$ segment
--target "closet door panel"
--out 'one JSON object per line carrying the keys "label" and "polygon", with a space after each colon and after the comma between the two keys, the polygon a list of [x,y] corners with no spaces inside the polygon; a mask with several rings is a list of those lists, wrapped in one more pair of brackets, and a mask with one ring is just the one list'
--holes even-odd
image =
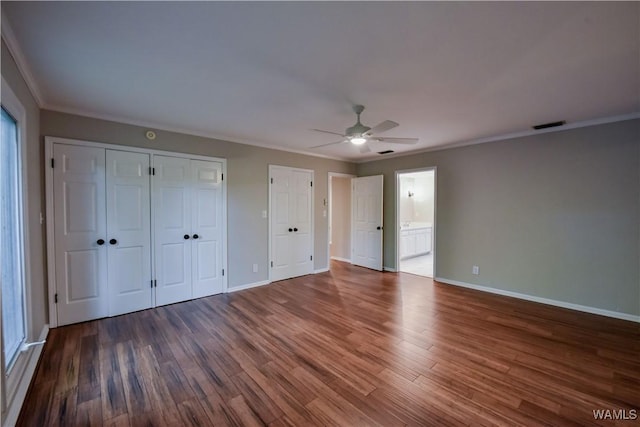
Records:
{"label": "closet door panel", "polygon": [[313,251],[311,246],[312,242],[311,205],[311,197],[312,193],[311,188],[312,176],[311,172],[294,170],[291,172],[293,185],[291,189],[292,197],[294,201],[291,205],[291,215],[294,228],[294,232],[292,268],[293,267],[292,276],[298,276],[313,273],[313,262],[311,258]]}
{"label": "closet door panel", "polygon": [[218,162],[191,160],[193,181],[192,194],[192,241],[193,297],[195,298],[217,294],[223,292],[222,259],[222,240],[223,236],[222,221],[223,196],[222,189],[222,164]]}
{"label": "closet door panel", "polygon": [[192,233],[191,226],[192,220],[191,213],[192,173],[189,159],[155,155],[153,160],[155,169],[153,197],[155,266],[157,284],[155,288],[156,294],[156,305],[163,305],[191,299],[193,294],[192,289],[192,255],[191,251]]}
{"label": "closet door panel", "polygon": [[113,316],[152,307],[151,270],[150,190],[149,169],[150,162],[148,154],[106,150],[107,210],[107,233],[109,306],[109,315]]}
{"label": "closet door panel", "polygon": [[106,275],[107,271],[107,248],[97,242],[106,238],[105,195],[105,149],[56,144],[53,149],[54,166],[53,173],[56,293],[58,297],[57,311],[59,326],[108,316],[108,303]]}

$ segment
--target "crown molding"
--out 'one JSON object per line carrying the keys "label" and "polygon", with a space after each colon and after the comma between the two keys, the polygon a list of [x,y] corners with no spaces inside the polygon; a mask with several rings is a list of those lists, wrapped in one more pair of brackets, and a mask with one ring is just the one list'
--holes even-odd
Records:
{"label": "crown molding", "polygon": [[485,143],[518,138],[548,133],[558,132],[585,127],[636,119],[640,118],[640,111],[627,114],[600,118],[574,122],[557,127],[537,130],[528,130],[493,136],[472,140],[464,141],[411,151],[402,152],[396,154],[370,158],[354,161],[355,163],[360,164],[378,161],[382,160],[443,150]]}
{"label": "crown molding", "polygon": [[56,112],[81,116],[90,118],[146,128],[201,137],[239,144],[286,152],[308,156],[341,161],[351,163],[357,163],[352,159],[344,158],[305,151],[283,146],[217,134],[212,132],[206,132],[196,131],[175,126],[170,126],[150,121],[138,120],[117,116],[105,114],[98,114],[77,109],[54,105],[46,105],[43,109]]}
{"label": "crown molding", "polygon": [[28,88],[39,107],[41,108],[45,105],[43,96],[41,91],[26,59],[22,52],[14,32],[4,11],[1,11],[1,35],[15,61],[20,72],[25,81]]}

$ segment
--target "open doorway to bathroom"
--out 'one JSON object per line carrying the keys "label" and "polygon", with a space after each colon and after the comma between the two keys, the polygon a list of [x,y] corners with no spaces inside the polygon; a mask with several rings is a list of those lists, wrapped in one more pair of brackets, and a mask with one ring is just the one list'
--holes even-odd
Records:
{"label": "open doorway to bathroom", "polygon": [[396,205],[397,209],[396,214],[398,230],[396,247],[398,271],[405,272],[430,278],[434,277],[435,237],[435,188],[436,172],[435,168],[424,168],[426,169],[396,172],[397,190]]}

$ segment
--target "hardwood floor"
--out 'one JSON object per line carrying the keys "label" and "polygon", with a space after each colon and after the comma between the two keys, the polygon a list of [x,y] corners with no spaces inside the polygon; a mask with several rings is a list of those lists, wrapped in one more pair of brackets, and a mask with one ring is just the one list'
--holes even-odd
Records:
{"label": "hardwood floor", "polygon": [[[237,425],[305,426],[310,425],[422,425],[615,425],[616,421],[594,419],[593,409],[625,410],[629,418],[640,408],[640,324],[576,312],[440,284],[409,274],[380,273],[333,261],[332,272],[283,281],[268,286],[60,328],[51,331],[19,420],[19,426],[80,425],[128,426]],[[632,425],[635,421],[618,421],[619,425]]]}

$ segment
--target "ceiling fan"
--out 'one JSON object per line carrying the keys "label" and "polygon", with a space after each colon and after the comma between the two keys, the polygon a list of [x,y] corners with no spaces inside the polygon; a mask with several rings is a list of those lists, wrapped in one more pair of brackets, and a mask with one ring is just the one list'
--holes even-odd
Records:
{"label": "ceiling fan", "polygon": [[419,138],[404,138],[384,137],[376,136],[400,125],[392,120],[386,120],[377,125],[372,128],[364,125],[360,122],[360,114],[364,111],[365,107],[361,105],[354,105],[353,110],[357,116],[357,120],[356,124],[346,129],[344,134],[318,129],[310,129],[317,132],[326,133],[343,137],[341,140],[312,147],[310,148],[319,148],[349,142],[355,145],[361,145],[360,152],[365,153],[372,151],[365,143],[369,141],[374,141],[387,143],[408,144],[416,144]]}

